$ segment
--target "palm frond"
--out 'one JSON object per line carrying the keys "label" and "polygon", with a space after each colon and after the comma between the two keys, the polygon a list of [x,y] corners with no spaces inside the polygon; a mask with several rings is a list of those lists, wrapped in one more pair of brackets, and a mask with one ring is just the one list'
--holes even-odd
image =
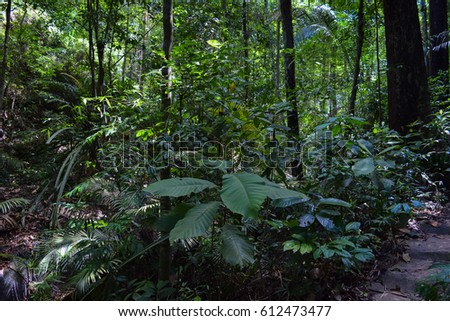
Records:
{"label": "palm frond", "polygon": [[106,234],[98,230],[88,230],[90,231],[62,232],[56,235],[40,246],[39,251],[43,256],[39,263],[39,270],[44,273],[49,273],[55,271],[63,273],[69,277],[69,283],[75,287],[83,294],[90,286],[106,275],[113,272],[121,264],[121,260],[115,257],[117,254],[117,249],[120,245],[119,239],[115,236],[110,234]]}
{"label": "palm frond", "polygon": [[6,213],[10,211],[15,208],[22,207],[23,207],[29,204],[31,202],[30,201],[24,198],[13,198],[3,201],[0,202],[0,212],[2,213]]}
{"label": "palm frond", "polygon": [[12,156],[7,153],[0,151],[0,168],[2,168],[2,171],[23,169],[22,168],[24,167],[24,162],[15,157]]}

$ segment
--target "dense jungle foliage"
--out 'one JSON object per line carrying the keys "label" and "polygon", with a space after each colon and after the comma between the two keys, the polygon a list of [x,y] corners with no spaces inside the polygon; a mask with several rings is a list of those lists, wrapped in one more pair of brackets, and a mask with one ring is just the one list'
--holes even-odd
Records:
{"label": "dense jungle foliage", "polygon": [[[40,222],[38,235],[29,246],[10,253],[0,244],[1,257],[22,274],[26,289],[23,296],[30,300],[316,300],[365,299],[364,283],[376,275],[382,261],[397,254],[398,243],[394,234],[430,202],[446,203],[450,178],[450,123],[448,67],[431,74],[432,53],[441,49],[447,53],[448,35],[440,32],[439,40],[429,29],[426,0],[415,14],[404,14],[419,21],[423,38],[419,44],[428,74],[423,74],[430,109],[425,120],[410,107],[415,121],[397,131],[398,119],[410,113],[407,109],[392,114],[386,35],[383,1],[293,1],[290,20],[285,10],[290,9],[291,1],[235,1],[69,0],[9,0],[1,3],[2,21],[0,40],[2,44],[0,174],[0,230],[7,238],[36,220]],[[293,48],[289,48],[288,21],[292,23]],[[289,80],[294,65],[294,87]]]}

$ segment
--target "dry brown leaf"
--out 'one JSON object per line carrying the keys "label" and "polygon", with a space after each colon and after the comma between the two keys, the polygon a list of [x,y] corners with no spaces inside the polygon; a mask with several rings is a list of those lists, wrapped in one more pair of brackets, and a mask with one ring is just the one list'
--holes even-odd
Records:
{"label": "dry brown leaf", "polygon": [[399,291],[393,290],[391,290],[390,293],[398,296],[405,297],[406,299],[407,295]]}
{"label": "dry brown leaf", "polygon": [[430,225],[436,228],[440,225],[439,224],[437,221],[430,220],[429,223]]}
{"label": "dry brown leaf", "polygon": [[411,261],[411,257],[410,256],[408,253],[404,253],[402,254],[402,258],[406,263],[407,261],[407,263]]}

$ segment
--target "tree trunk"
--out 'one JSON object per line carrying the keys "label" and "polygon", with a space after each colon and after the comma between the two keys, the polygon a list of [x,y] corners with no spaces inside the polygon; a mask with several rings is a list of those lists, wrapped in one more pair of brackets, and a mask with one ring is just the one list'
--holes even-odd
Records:
{"label": "tree trunk", "polygon": [[403,135],[408,133],[408,125],[418,120],[427,121],[430,111],[430,104],[427,80],[419,21],[417,4],[415,0],[407,0],[399,1],[383,0],[384,7],[386,42],[386,52],[388,67],[388,94],[389,126]]}
{"label": "tree trunk", "polygon": [[[296,92],[295,64],[294,43],[294,37],[292,19],[292,5],[291,0],[279,0],[280,9],[283,32],[283,39],[285,52],[284,55],[285,80],[286,94],[286,101],[290,103],[291,107],[290,111],[288,111],[287,120],[289,131],[292,137],[296,138],[299,134],[299,126],[297,105]],[[296,178],[299,174],[298,162],[294,162],[294,164],[291,164],[292,168],[292,175]]]}
{"label": "tree trunk", "polygon": [[357,35],[357,41],[355,61],[353,79],[351,94],[349,102],[349,113],[353,115],[355,114],[355,109],[356,99],[358,87],[358,82],[360,70],[360,63],[364,41],[364,0],[359,0],[358,12]]}
{"label": "tree trunk", "polygon": [[248,18],[248,0],[242,0],[242,24],[243,40],[244,48],[243,52],[244,60],[244,76],[245,82],[244,89],[245,87],[244,94],[244,102],[248,104],[249,94],[249,82],[250,76],[249,78],[250,71],[248,58],[249,58],[249,41]]}
{"label": "tree trunk", "polygon": [[277,19],[277,36],[276,43],[276,58],[275,79],[275,90],[277,98],[280,98],[280,78],[281,70],[280,72],[281,42],[281,36],[280,38],[281,30],[281,23],[280,19]]}
{"label": "tree trunk", "polygon": [[[173,4],[172,0],[164,0],[163,9],[163,49],[165,56],[165,63],[162,69],[162,75],[164,79],[164,83],[161,90],[161,108],[167,125],[169,118],[169,109],[172,104],[172,96],[170,91],[171,87],[171,70],[169,63],[171,59],[171,55],[173,43]],[[169,240],[162,242],[159,252],[159,274],[158,276],[159,280],[169,280],[170,272],[170,268],[171,250]],[[162,213],[170,211],[171,206],[170,197],[162,197],[160,201],[161,209]],[[166,179],[170,178],[170,163],[168,163],[165,168],[160,171],[160,179]]]}
{"label": "tree trunk", "polygon": [[448,34],[448,23],[447,4],[447,0],[430,0],[429,3],[430,27],[431,48],[430,55],[430,76],[436,76],[441,71],[447,71],[449,63],[448,50],[447,43],[449,39]]}
{"label": "tree trunk", "polygon": [[0,73],[0,117],[2,121],[1,127],[3,124],[3,100],[5,95],[6,81],[6,75],[8,59],[8,55],[9,35],[11,27],[11,16],[12,0],[8,0],[6,10],[6,23],[4,36],[3,49],[3,56]]}
{"label": "tree trunk", "polygon": [[97,51],[98,67],[98,73],[96,91],[97,96],[104,96],[104,80],[105,74],[104,65],[104,61],[105,43],[103,38],[100,33],[100,16],[99,16],[101,8],[100,7],[100,0],[96,0],[95,5],[95,12],[94,27],[96,47]]}
{"label": "tree trunk", "polygon": [[290,133],[296,136],[299,134],[299,130],[297,106],[296,93],[295,63],[294,44],[294,39],[292,19],[292,9],[291,0],[280,0],[280,8],[283,33],[283,39],[285,52],[284,55],[285,79],[286,93],[286,99],[291,105],[291,110],[288,115],[288,125],[290,129]]}
{"label": "tree trunk", "polygon": [[429,50],[430,42],[428,28],[428,18],[427,1],[425,0],[420,0],[420,11],[422,19],[421,30],[423,41],[423,49],[425,57],[425,65],[427,72],[428,75],[430,75],[430,54]]}
{"label": "tree trunk", "polygon": [[[96,74],[95,57],[94,34],[93,20],[94,10],[92,0],[87,0],[87,4],[88,36],[89,58],[90,71],[91,77],[91,96],[93,97],[97,96],[96,89],[97,91],[96,84]],[[88,115],[89,118],[89,112]]]}
{"label": "tree trunk", "polygon": [[380,49],[379,28],[380,30],[378,3],[379,0],[374,0],[375,9],[375,13],[376,35],[376,61],[377,71],[376,92],[377,96],[376,100],[377,106],[376,104],[376,109],[375,113],[376,115],[375,119],[379,122],[377,123],[381,125],[383,121],[383,110],[381,100],[382,102],[381,83],[381,68]]}

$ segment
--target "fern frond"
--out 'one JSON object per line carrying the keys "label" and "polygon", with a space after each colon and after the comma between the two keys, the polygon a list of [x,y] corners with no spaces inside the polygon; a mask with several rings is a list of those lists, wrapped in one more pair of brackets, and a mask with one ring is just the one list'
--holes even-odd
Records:
{"label": "fern frond", "polygon": [[6,169],[6,170],[10,170],[14,169],[15,170],[22,169],[24,166],[24,162],[15,157],[12,156],[4,152],[0,151],[0,168],[2,168],[2,171]]}
{"label": "fern frond", "polygon": [[0,202],[0,212],[2,213],[6,213],[10,211],[15,208],[19,207],[23,207],[29,204],[31,202],[30,201],[24,198],[13,198]]}
{"label": "fern frond", "polygon": [[135,210],[135,214],[137,215],[150,214],[155,214],[159,213],[160,208],[160,204],[159,201],[155,201],[150,204],[145,205]]}

